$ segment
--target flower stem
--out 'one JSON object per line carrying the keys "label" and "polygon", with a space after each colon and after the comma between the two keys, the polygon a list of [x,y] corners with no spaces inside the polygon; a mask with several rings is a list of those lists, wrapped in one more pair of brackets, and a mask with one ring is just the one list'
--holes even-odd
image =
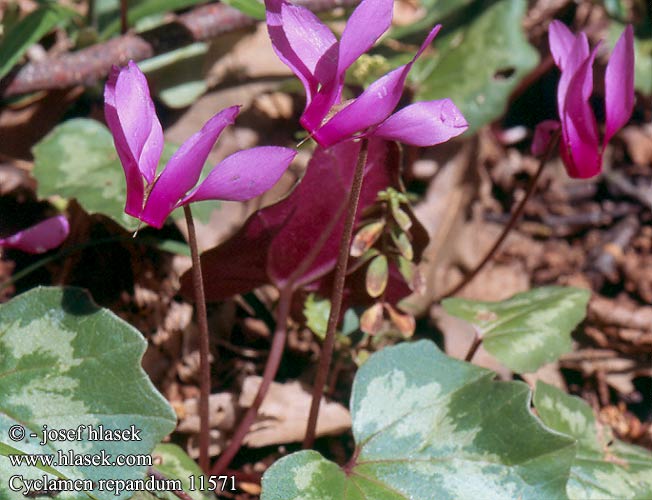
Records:
{"label": "flower stem", "polygon": [[209,411],[209,398],[211,389],[210,354],[210,345],[208,327],[206,306],[201,267],[194,223],[190,206],[184,205],[184,214],[187,222],[189,244],[191,252],[194,290],[199,330],[200,362],[200,388],[199,407],[200,425],[199,448],[199,466],[205,473],[209,474],[209,452],[210,434]]}
{"label": "flower stem", "polygon": [[338,323],[341,309],[346,272],[355,218],[357,210],[362,186],[365,166],[367,161],[368,147],[368,140],[363,138],[360,150],[349,197],[343,232],[341,239],[338,257],[335,268],[335,274],[331,299],[331,306],[327,328],[313,389],[312,400],[303,448],[308,449],[313,446],[315,438],[319,407],[328,375],[331,360],[334,348],[336,333],[336,327]]}
{"label": "flower stem", "polygon": [[265,367],[262,380],[255,398],[231,439],[228,446],[212,467],[211,474],[219,476],[224,473],[229,464],[239,450],[246,434],[255,420],[259,409],[276,374],[280,365],[287,335],[287,325],[293,294],[293,287],[290,285],[280,290],[279,304],[277,310],[276,326],[268,360]]}
{"label": "flower stem", "polygon": [[531,179],[525,195],[511,215],[510,219],[500,235],[481,261],[476,265],[474,269],[463,278],[460,283],[436,299],[435,302],[454,295],[458,293],[468,285],[480,272],[484,267],[494,256],[516,224],[522,214],[527,202],[531,197],[534,192],[543,171],[560,137],[560,131],[557,131],[553,136],[549,142],[545,153],[540,161],[537,171]]}
{"label": "flower stem", "polygon": [[466,356],[465,357],[465,361],[470,363],[482,343],[483,339],[480,335],[476,332],[472,343]]}

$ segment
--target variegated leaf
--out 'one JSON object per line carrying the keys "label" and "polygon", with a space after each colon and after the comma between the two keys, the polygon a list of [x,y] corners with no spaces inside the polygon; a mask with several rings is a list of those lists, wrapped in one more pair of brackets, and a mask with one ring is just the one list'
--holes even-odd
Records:
{"label": "variegated leaf", "polygon": [[552,386],[539,382],[536,388],[534,400],[537,412],[546,425],[555,430],[573,437],[578,441],[577,454],[572,466],[566,492],[571,499],[601,499],[605,498],[634,499],[652,498],[652,453],[642,448],[624,443],[614,438],[611,431],[608,427],[597,422],[589,405],[578,397],[571,396]]}
{"label": "variegated leaf", "polygon": [[586,290],[567,287],[551,287],[540,288],[517,294],[506,300],[498,302],[485,302],[454,298],[443,300],[442,305],[448,313],[472,323],[477,329],[483,340],[484,348],[510,369],[519,373],[536,371],[540,366],[556,359],[562,354],[571,350],[571,342],[570,333],[585,316],[590,293]]}
{"label": "variegated leaf", "polygon": [[[102,450],[114,460],[119,455],[148,455],[157,443],[175,428],[176,418],[170,406],[155,389],[140,365],[146,343],[139,332],[109,311],[96,306],[84,291],[74,288],[39,288],[27,292],[0,306],[0,479],[0,497],[4,500],[23,499],[22,493],[9,490],[7,479],[16,474],[28,479],[41,478],[48,469],[50,478],[71,479],[89,479],[96,483],[101,479],[144,479],[147,464],[132,466],[69,466],[55,462],[51,469],[11,465],[8,454],[54,454],[57,461],[57,452],[91,455],[101,454]],[[97,430],[100,424],[107,429],[140,429],[138,440],[116,441],[89,440],[88,425]],[[44,425],[51,429],[77,429],[81,426],[80,440],[50,441],[41,446]],[[87,498],[102,499],[130,498],[133,492],[115,496],[112,491],[91,490],[85,493],[62,492],[56,500]],[[8,431],[12,426],[20,426],[26,433],[24,439],[11,440]]]}
{"label": "variegated leaf", "polygon": [[360,369],[355,378],[351,403],[353,432],[358,447],[354,460],[343,469],[313,451],[298,452],[281,459],[268,470],[263,478],[263,500],[323,500],[465,498],[500,499],[510,498],[529,499],[565,498],[565,488],[574,451],[574,440],[548,430],[529,411],[530,390],[520,382],[495,382],[493,372],[447,357],[431,341],[420,341],[386,348],[372,356]]}

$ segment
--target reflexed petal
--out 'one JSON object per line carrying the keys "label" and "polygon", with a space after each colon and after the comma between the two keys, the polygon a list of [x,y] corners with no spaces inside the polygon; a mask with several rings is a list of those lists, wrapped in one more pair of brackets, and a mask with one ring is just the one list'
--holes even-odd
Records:
{"label": "reflexed petal", "polygon": [[546,120],[537,124],[531,146],[531,151],[534,156],[542,156],[546,151],[550,145],[550,141],[553,135],[560,127],[560,123],[555,120]]}
{"label": "reflexed petal", "polygon": [[587,98],[584,97],[584,84],[592,69],[593,57],[588,57],[570,81],[565,104],[565,112],[561,118],[563,137],[563,146],[566,156],[562,155],[562,158],[573,160],[569,163],[564,162],[571,177],[582,178],[588,178],[597,175],[601,169],[601,155],[597,124],[592,110]]}
{"label": "reflexed petal", "polygon": [[391,25],[393,9],[393,0],[363,0],[349,18],[341,38],[339,51],[338,74],[343,74],[359,56],[366,52]]}
{"label": "reflexed petal", "polygon": [[7,238],[0,239],[0,247],[11,248],[34,254],[42,253],[57,247],[68,237],[69,231],[69,224],[67,219],[63,216],[55,216],[42,221],[37,224],[15,234]]}
{"label": "reflexed petal", "polygon": [[[584,62],[590,58],[592,63],[599,45],[595,47],[591,54],[589,53],[588,42],[585,33],[580,33],[575,40],[572,48],[565,61],[565,67],[561,74],[558,86],[557,97],[558,95],[558,110],[560,117],[564,112],[564,108],[566,96],[570,82]],[[585,75],[582,87],[582,93],[583,99],[588,99],[592,93],[593,85],[592,71],[588,71]]]}
{"label": "reflexed petal", "polygon": [[450,99],[424,102],[419,102],[406,107],[393,114],[386,120],[373,132],[374,136],[390,140],[395,140],[407,144],[424,147],[442,143],[462,133],[469,127],[463,115]]}
{"label": "reflexed petal", "polygon": [[603,146],[607,143],[611,138],[629,119],[633,110],[635,97],[634,92],[634,43],[632,26],[628,25],[616,44],[607,65],[605,77],[605,93],[606,125]]}
{"label": "reflexed petal", "polygon": [[393,111],[401,98],[405,81],[414,62],[430,44],[440,30],[440,24],[431,31],[415,56],[409,63],[392,71],[370,85],[359,97],[329,120],[326,124],[313,134],[315,140],[324,147],[328,147],[344,139],[352,137],[355,133],[363,131],[372,126],[383,122]]}
{"label": "reflexed petal", "polygon": [[267,22],[268,31],[276,54],[295,74],[302,82],[306,90],[308,106],[317,90],[318,84],[324,85],[335,78],[337,67],[337,58],[338,42],[331,30],[320,21],[315,14],[303,7],[293,5],[283,0],[266,0]]}
{"label": "reflexed petal", "polygon": [[144,181],[138,165],[138,159],[132,153],[125,137],[124,132],[120,123],[115,105],[115,87],[120,70],[117,66],[113,66],[106,84],[104,93],[105,105],[104,109],[106,122],[113,136],[116,149],[124,170],[125,174],[127,189],[125,212],[137,218],[143,208],[144,192]]}
{"label": "reflexed petal", "polygon": [[176,206],[178,201],[186,195],[188,191],[194,187],[198,180],[205,162],[218,137],[225,127],[233,123],[239,111],[239,106],[232,106],[218,113],[207,122],[202,129],[187,140],[175,153],[169,161],[157,180],[146,202],[145,208],[140,216],[143,221],[155,227],[161,227],[167,217]]}
{"label": "reflexed petal", "polygon": [[260,195],[272,187],[280,178],[297,154],[294,150],[282,147],[264,146],[240,151],[231,155],[218,164],[194,192],[183,200],[182,204],[203,200],[214,199],[233,201],[245,201]]}
{"label": "reflexed petal", "polygon": [[137,161],[139,170],[149,184],[153,182],[163,147],[163,136],[160,123],[156,115],[154,105],[151,99],[146,78],[134,62],[130,61],[127,67],[121,69],[117,77],[115,88],[115,107],[121,128],[132,155]]}
{"label": "reflexed petal", "polygon": [[551,53],[557,67],[563,70],[565,67],[565,61],[566,57],[570,52],[575,42],[576,37],[568,28],[565,24],[557,20],[553,20],[549,26],[549,44]]}

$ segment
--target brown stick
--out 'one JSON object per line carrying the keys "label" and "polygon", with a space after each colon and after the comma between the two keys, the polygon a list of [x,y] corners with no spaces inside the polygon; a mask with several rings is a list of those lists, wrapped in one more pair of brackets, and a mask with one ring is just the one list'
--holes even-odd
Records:
{"label": "brown stick", "polygon": [[516,225],[525,207],[527,202],[535,191],[537,183],[560,137],[560,131],[557,131],[551,139],[547,149],[539,164],[538,169],[530,181],[526,193],[509,220],[503,231],[494,244],[484,257],[476,266],[476,267],[463,278],[460,283],[436,299],[435,302],[454,295],[458,293],[475,278],[484,267],[494,256],[504,241],[512,230]]}
{"label": "brown stick", "polygon": [[[57,57],[26,64],[0,81],[0,98],[4,98],[41,90],[60,89],[79,85],[92,86],[107,75],[113,65],[125,65],[129,60],[140,61],[191,43],[210,40],[224,34],[254,25],[256,20],[224,4],[214,3],[199,7],[187,13],[178,16],[174,22],[140,34],[128,33],[91,47]],[[356,5],[360,0],[303,0],[298,2],[314,12],[329,10],[341,6],[348,7]]]}

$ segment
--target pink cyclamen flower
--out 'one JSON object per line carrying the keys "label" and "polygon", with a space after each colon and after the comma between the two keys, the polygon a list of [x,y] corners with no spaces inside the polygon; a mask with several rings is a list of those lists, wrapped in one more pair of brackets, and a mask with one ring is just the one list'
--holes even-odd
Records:
{"label": "pink cyclamen flower", "polygon": [[340,40],[308,9],[288,3],[284,0],[265,0],[268,30],[275,52],[303,83],[307,98],[306,106],[300,120],[302,125],[321,146],[328,147],[347,139],[372,135],[389,140],[395,140],[418,146],[427,146],[441,143],[464,132],[468,127],[466,120],[450,99],[445,99],[412,104],[392,114],[401,97],[406,78],[414,62],[430,44],[440,30],[440,24],[431,31],[413,59],[407,64],[390,72],[372,84],[358,97],[330,116],[340,102],[346,71],[358,57],[368,50],[389,27],[392,19],[393,0],[363,0],[350,17]]}
{"label": "pink cyclamen flower", "polygon": [[549,39],[550,49],[554,60],[561,72],[557,93],[558,111],[561,123],[550,120],[545,121],[537,126],[533,142],[532,149],[535,154],[540,154],[546,149],[550,135],[561,126],[560,155],[570,177],[579,178],[590,178],[600,173],[604,148],[613,135],[629,120],[634,106],[634,61],[633,30],[631,25],[627,26],[615,45],[606,69],[605,80],[605,129],[602,141],[600,141],[597,123],[589,102],[593,87],[592,67],[599,44],[590,52],[586,33],[575,35],[561,22],[553,21],[549,28]]}
{"label": "pink cyclamen flower", "polygon": [[239,106],[229,107],[213,116],[202,129],[187,140],[172,156],[163,170],[157,175],[156,170],[162,153],[164,141],[161,125],[156,115],[145,76],[134,62],[130,61],[126,67],[112,69],[105,88],[105,118],[114,138],[114,143],[124,169],[127,182],[127,195],[125,212],[159,229],[169,214],[175,209],[192,202],[211,199],[242,201],[256,197],[268,190],[278,181],[297,153],[289,148],[267,146],[251,148],[234,153],[217,164],[202,183],[196,186],[209,153],[223,129],[233,123],[239,111]]}
{"label": "pink cyclamen flower", "polygon": [[58,215],[44,220],[26,229],[6,238],[0,238],[0,248],[6,248],[17,249],[28,253],[37,254],[46,252],[61,245],[69,234],[69,223],[65,216]]}

